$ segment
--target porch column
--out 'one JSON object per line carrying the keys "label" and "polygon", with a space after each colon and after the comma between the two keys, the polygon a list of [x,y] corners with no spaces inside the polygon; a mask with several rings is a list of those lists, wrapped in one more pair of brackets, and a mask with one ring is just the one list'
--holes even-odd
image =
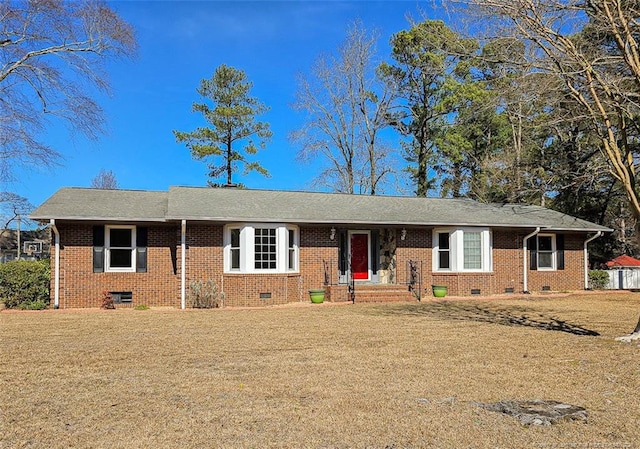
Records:
{"label": "porch column", "polygon": [[528,239],[536,235],[541,231],[541,227],[537,227],[533,232],[525,236],[523,240],[523,293],[529,293],[528,288],[528,271],[529,267],[527,253],[527,243]]}
{"label": "porch column", "polygon": [[187,221],[182,219],[181,224],[181,309],[185,310],[186,306],[186,225]]}
{"label": "porch column", "polygon": [[50,219],[50,225],[52,230],[54,234],[55,248],[54,271],[54,309],[59,309],[59,304],[60,264],[60,235],[55,223],[55,219]]}

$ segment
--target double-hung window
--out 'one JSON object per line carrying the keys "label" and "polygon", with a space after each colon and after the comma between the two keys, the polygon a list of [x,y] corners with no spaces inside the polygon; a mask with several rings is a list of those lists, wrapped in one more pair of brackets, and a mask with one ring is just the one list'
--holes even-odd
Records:
{"label": "double-hung window", "polygon": [[106,271],[135,271],[135,226],[107,226],[106,231],[105,239]]}
{"label": "double-hung window", "polygon": [[296,233],[294,229],[287,228],[287,234],[288,238],[287,243],[288,250],[287,255],[287,266],[289,271],[297,271],[297,266],[298,261],[297,252],[298,246],[297,244]]}
{"label": "double-hung window", "polygon": [[147,240],[148,228],[143,226],[125,225],[98,225],[93,227],[93,272],[147,272]]}
{"label": "double-hung window", "polygon": [[555,270],[555,260],[554,256],[555,248],[555,236],[549,235],[538,236],[538,269],[542,269]]}
{"label": "double-hung window", "polygon": [[438,244],[436,254],[437,252],[437,269],[442,270],[450,270],[451,266],[450,261],[451,261],[450,232],[437,232],[437,240]]}
{"label": "double-hung window", "polygon": [[530,269],[535,270],[564,270],[564,234],[537,234],[529,239],[528,244],[528,248],[530,252]]}
{"label": "double-hung window", "polygon": [[229,254],[230,254],[229,261],[229,270],[240,270],[240,228],[230,228],[229,231],[230,235]]}
{"label": "double-hung window", "polygon": [[490,230],[486,228],[446,228],[434,230],[433,239],[434,243],[433,252],[433,271],[470,272],[488,272],[492,270],[491,238]]}
{"label": "double-hung window", "polygon": [[298,270],[298,258],[299,232],[297,227],[284,224],[239,224],[226,226],[224,234],[224,266],[225,272],[253,273],[270,272],[282,273],[289,272],[294,272]]}

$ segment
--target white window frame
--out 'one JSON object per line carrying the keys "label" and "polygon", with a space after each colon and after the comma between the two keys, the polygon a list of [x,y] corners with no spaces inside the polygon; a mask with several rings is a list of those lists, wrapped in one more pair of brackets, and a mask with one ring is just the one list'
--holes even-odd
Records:
{"label": "white window frame", "polygon": [[[105,228],[105,263],[104,272],[136,272],[136,225],[107,225]],[[131,230],[131,247],[118,247],[112,248],[110,241],[111,229],[127,229]],[[131,249],[131,267],[111,267],[111,249],[128,249]]]}
{"label": "white window frame", "polygon": [[[434,250],[433,259],[434,271],[452,271],[452,263],[453,259],[452,250],[452,235],[450,230],[439,230],[434,232],[433,238],[434,242]],[[441,252],[447,252],[449,256],[449,266],[444,268],[440,267],[440,256]],[[449,247],[441,250],[440,247],[440,234],[444,234],[448,235]]]}
{"label": "white window frame", "polygon": [[[538,271],[557,271],[557,253],[556,238],[556,234],[536,234],[536,263]],[[551,254],[551,267],[540,267],[540,256],[541,252],[547,254]],[[543,251],[540,250],[540,237],[547,237],[551,239],[551,251],[547,250]]]}
{"label": "white window frame", "polygon": [[[467,230],[462,232],[462,260],[461,264],[463,269],[473,271],[482,270],[484,265],[483,256],[486,251],[483,244],[483,240],[482,231],[473,231]],[[467,268],[466,263],[465,244],[465,237],[472,234],[479,235],[480,239],[480,254],[479,267]],[[474,260],[474,263],[478,261]]]}
{"label": "white window frame", "polygon": [[[299,272],[299,229],[297,226],[283,223],[237,223],[226,225],[224,229],[223,243],[224,273],[231,273],[256,274],[263,273],[295,273]],[[276,269],[255,269],[255,229],[276,229]],[[231,229],[240,229],[240,265],[239,269],[231,269]],[[289,231],[292,230],[294,239],[293,246],[293,269],[289,269],[289,254],[290,250],[289,241]]]}
{"label": "white window frame", "polygon": [[238,238],[239,242],[237,247],[232,247],[232,240],[231,235],[234,230],[237,230],[239,234],[241,234],[241,227],[230,226],[226,231],[228,234],[228,245],[225,246],[225,249],[228,253],[228,257],[225,257],[225,261],[228,265],[228,271],[235,272],[239,272],[241,268],[240,265],[236,267],[232,267],[232,249],[238,249],[238,263],[240,264],[240,257],[241,251],[240,236]]}
{"label": "white window frame", "polygon": [[[253,246],[254,268],[257,271],[270,271],[277,270],[278,266],[278,251],[279,243],[281,240],[278,232],[278,228],[268,227],[254,227],[254,240]],[[266,264],[266,267],[261,266],[257,267],[258,264]],[[264,257],[261,259],[257,257],[259,255]],[[262,239],[256,242],[255,239]],[[260,233],[261,237],[258,237],[258,233]]]}
{"label": "white window frame", "polygon": [[[286,263],[285,267],[288,272],[299,272],[299,233],[297,227],[287,226],[286,229],[287,242],[286,245]],[[293,241],[290,240],[291,233],[293,236]]]}
{"label": "white window frame", "polygon": [[[434,272],[493,272],[492,262],[493,264],[492,255],[493,250],[492,243],[492,231],[488,228],[476,228],[462,227],[450,228],[434,228],[432,236],[433,247],[432,260],[432,268]],[[481,267],[476,269],[464,269],[464,233],[480,233],[481,237]],[[439,244],[439,233],[449,233],[449,268],[439,268],[439,255],[440,251]]]}

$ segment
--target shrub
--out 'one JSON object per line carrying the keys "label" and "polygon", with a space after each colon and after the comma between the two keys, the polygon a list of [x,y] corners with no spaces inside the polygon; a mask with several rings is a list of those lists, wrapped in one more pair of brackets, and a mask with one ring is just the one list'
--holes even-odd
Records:
{"label": "shrub", "polygon": [[19,260],[0,264],[0,301],[4,303],[7,308],[38,310],[46,308],[49,304],[50,272],[49,260],[32,261]]}
{"label": "shrub", "polygon": [[207,282],[199,281],[190,281],[190,288],[189,297],[193,308],[216,308],[223,307],[224,303],[224,293],[220,292],[216,283],[213,279],[209,279]]}
{"label": "shrub", "polygon": [[101,308],[104,309],[111,310],[115,309],[115,306],[113,298],[110,292],[108,291],[103,291],[102,294],[102,301]]}
{"label": "shrub", "polygon": [[589,285],[591,289],[598,290],[602,290],[608,285],[609,281],[609,272],[605,270],[590,270],[589,273]]}
{"label": "shrub", "polygon": [[139,304],[134,307],[134,310],[149,310],[149,306],[145,304]]}

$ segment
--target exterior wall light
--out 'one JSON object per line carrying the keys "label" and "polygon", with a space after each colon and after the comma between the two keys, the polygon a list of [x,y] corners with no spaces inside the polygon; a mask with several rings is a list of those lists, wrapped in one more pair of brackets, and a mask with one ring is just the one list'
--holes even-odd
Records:
{"label": "exterior wall light", "polygon": [[330,233],[330,240],[335,240],[336,232],[336,228],[334,227],[332,227]]}
{"label": "exterior wall light", "polygon": [[407,231],[404,227],[401,231],[400,239],[403,241],[406,239]]}

